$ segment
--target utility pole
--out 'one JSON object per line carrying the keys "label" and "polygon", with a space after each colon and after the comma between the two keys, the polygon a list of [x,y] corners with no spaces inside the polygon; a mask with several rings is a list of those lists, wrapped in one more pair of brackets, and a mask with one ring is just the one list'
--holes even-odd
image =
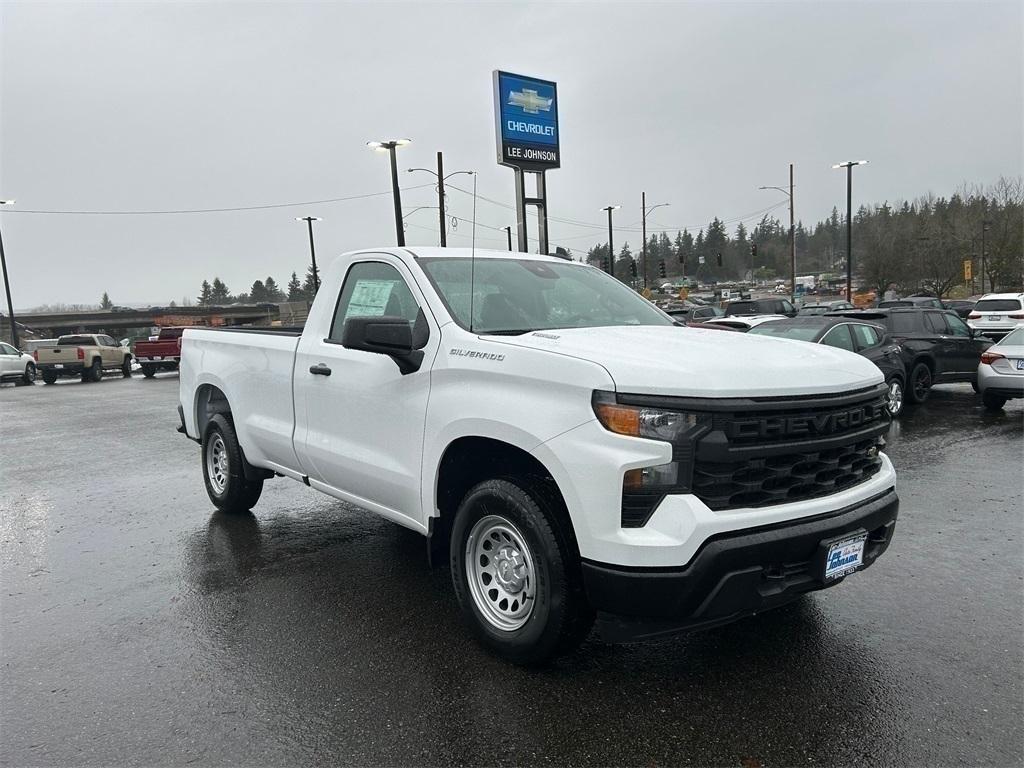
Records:
{"label": "utility pole", "polygon": [[647,211],[646,202],[646,194],[644,190],[642,193],[642,255],[641,259],[642,271],[642,285],[645,290],[648,286],[647,269],[647,245],[646,222],[646,215]]}
{"label": "utility pole", "polygon": [[832,166],[833,169],[842,168],[847,168],[847,239],[846,284],[846,300],[852,303],[852,166],[865,164],[869,161],[862,160],[860,161],[848,161]]}
{"label": "utility pole", "polygon": [[[6,297],[8,308],[8,315],[11,327],[11,333],[12,345],[18,350],[19,344],[9,280],[2,238],[2,232],[0,232],[0,265],[2,265],[2,272],[5,285]],[[0,200],[0,205],[13,205],[15,200]]]}
{"label": "utility pole", "polygon": [[608,216],[608,236],[609,240],[608,244],[609,258],[608,263],[609,274],[614,277],[614,262],[613,235],[612,212],[622,206],[616,205],[612,206],[610,205],[600,209],[607,212]]}
{"label": "utility pole", "polygon": [[296,221],[304,221],[307,223],[310,248],[314,285],[315,290],[318,291],[319,287],[319,282],[318,271],[315,258],[315,251],[312,222],[322,220],[318,217],[306,216],[304,217],[298,217]]}
{"label": "utility pole", "polygon": [[791,301],[795,299],[795,267],[796,255],[795,232],[794,205],[794,163],[789,163],[790,179],[789,189],[790,215],[791,279]]}
{"label": "utility pole", "polygon": [[507,237],[507,241],[508,251],[513,251],[512,238],[512,227],[510,225],[502,228],[506,231]]}
{"label": "utility pole", "polygon": [[409,168],[406,172],[425,172],[436,176],[437,182],[439,219],[439,243],[441,247],[446,247],[447,243],[446,222],[446,215],[444,183],[447,178],[461,174],[472,175],[474,171],[458,171],[450,173],[445,177],[443,170],[443,152],[437,151],[437,171],[435,172],[425,168]]}

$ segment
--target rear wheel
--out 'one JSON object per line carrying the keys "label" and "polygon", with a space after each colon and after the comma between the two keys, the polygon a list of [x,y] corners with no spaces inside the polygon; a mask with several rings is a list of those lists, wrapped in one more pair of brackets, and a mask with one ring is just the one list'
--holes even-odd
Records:
{"label": "rear wheel", "polygon": [[931,370],[926,363],[918,363],[912,368],[907,394],[908,398],[912,403],[919,404],[927,400],[932,382],[932,375]]}
{"label": "rear wheel", "polygon": [[991,393],[985,392],[982,396],[983,405],[987,410],[994,411],[1001,411],[1007,401],[1007,398]]}
{"label": "rear wheel", "polygon": [[480,640],[503,657],[520,664],[538,664],[576,648],[591,627],[594,616],[583,595],[578,558],[555,524],[551,500],[519,481],[493,479],[482,482],[468,491],[455,516],[451,537],[450,560],[454,590],[469,623]]}
{"label": "rear wheel", "polygon": [[156,372],[156,367],[151,364],[141,364],[142,371],[145,378],[151,378],[155,376]]}
{"label": "rear wheel", "polygon": [[902,380],[894,376],[888,382],[888,390],[886,402],[887,409],[891,417],[896,417],[900,415],[903,409],[905,393]]}
{"label": "rear wheel", "polygon": [[262,492],[263,479],[247,480],[244,471],[244,458],[231,420],[221,414],[215,414],[210,420],[203,437],[202,450],[204,479],[209,498],[219,510],[229,513],[241,513],[249,511],[257,502]]}
{"label": "rear wheel", "polygon": [[34,383],[36,379],[36,368],[33,362],[28,362],[26,365],[25,371],[22,377],[18,380],[18,384],[25,385],[30,385]]}
{"label": "rear wheel", "polygon": [[82,372],[82,379],[83,383],[91,381],[94,382],[99,382],[103,377],[102,359],[96,358],[92,362],[89,368]]}
{"label": "rear wheel", "polygon": [[56,374],[49,371],[44,371],[42,374],[42,379],[46,385],[50,385],[55,384],[58,378]]}
{"label": "rear wheel", "polygon": [[132,374],[131,360],[131,356],[126,356],[122,364],[121,370],[123,378],[130,378]]}

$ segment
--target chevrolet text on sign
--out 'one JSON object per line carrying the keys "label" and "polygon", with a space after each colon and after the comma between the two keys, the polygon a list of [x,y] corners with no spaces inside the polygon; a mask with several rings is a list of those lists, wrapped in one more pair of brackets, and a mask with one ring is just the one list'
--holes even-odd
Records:
{"label": "chevrolet text on sign", "polygon": [[498,71],[494,71],[496,125],[498,160],[500,164],[536,171],[560,167],[557,109],[557,88],[554,82]]}

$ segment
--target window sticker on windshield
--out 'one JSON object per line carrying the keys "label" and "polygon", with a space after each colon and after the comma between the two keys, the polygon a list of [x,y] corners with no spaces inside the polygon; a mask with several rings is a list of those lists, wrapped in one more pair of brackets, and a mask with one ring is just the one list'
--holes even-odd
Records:
{"label": "window sticker on windshield", "polygon": [[384,315],[395,284],[394,280],[359,280],[354,288],[350,298],[345,317],[375,317]]}

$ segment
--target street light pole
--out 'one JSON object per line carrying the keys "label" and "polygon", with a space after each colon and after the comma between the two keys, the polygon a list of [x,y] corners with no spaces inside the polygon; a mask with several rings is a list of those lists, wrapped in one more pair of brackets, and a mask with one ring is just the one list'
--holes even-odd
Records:
{"label": "street light pole", "polygon": [[609,257],[609,274],[614,276],[614,260],[613,235],[612,212],[622,206],[619,205],[610,205],[600,209],[607,212],[608,216],[608,235],[609,241],[608,245]]}
{"label": "street light pole", "polygon": [[775,186],[762,186],[758,188],[762,190],[770,189],[777,190],[788,196],[789,200],[790,222],[790,229],[789,233],[790,243],[791,278],[790,282],[791,292],[791,300],[795,301],[795,259],[796,255],[795,238],[794,197],[794,166],[791,162],[789,165],[790,176],[789,183],[789,190]]}
{"label": "street light pole", "polygon": [[307,224],[311,257],[314,285],[315,291],[319,291],[319,279],[315,256],[315,251],[312,222],[323,220],[318,217],[306,216],[304,217],[297,217],[296,221],[305,221]]}
{"label": "street light pole", "polygon": [[643,275],[643,287],[648,288],[647,255],[646,218],[647,213],[656,209],[656,208],[671,205],[668,203],[664,203],[652,206],[649,210],[646,204],[646,194],[642,191],[642,259],[641,259]]}
{"label": "street light pole", "polygon": [[852,263],[853,259],[852,254],[852,166],[865,164],[869,161],[863,160],[858,161],[846,161],[842,163],[834,165],[832,169],[847,168],[847,253],[846,276],[846,300],[852,303]]}
{"label": "street light pole", "polygon": [[512,238],[512,227],[510,225],[502,228],[506,231],[507,237],[507,241],[508,251],[513,251]]}
{"label": "street light pole", "polygon": [[404,146],[410,143],[410,139],[394,139],[390,140],[367,142],[367,146],[376,151],[388,151],[390,158],[390,164],[396,231],[397,243],[400,247],[405,245],[404,231],[402,219],[400,190],[398,182],[397,161],[396,151],[398,147]]}
{"label": "street light pole", "polygon": [[[16,349],[19,348],[18,338],[9,280],[5,255],[3,247],[2,232],[0,232],[0,265],[2,265],[2,271],[5,288],[8,311],[8,315],[11,326],[11,334],[12,344]],[[12,205],[16,202],[13,200],[0,200],[0,205]]]}
{"label": "street light pole", "polygon": [[409,168],[406,172],[427,172],[436,177],[437,181],[439,220],[439,242],[441,247],[446,247],[447,243],[446,222],[446,215],[444,183],[450,177],[462,174],[473,175],[474,171],[457,171],[444,175],[443,168],[443,152],[437,151],[437,171],[435,172],[425,168]]}

